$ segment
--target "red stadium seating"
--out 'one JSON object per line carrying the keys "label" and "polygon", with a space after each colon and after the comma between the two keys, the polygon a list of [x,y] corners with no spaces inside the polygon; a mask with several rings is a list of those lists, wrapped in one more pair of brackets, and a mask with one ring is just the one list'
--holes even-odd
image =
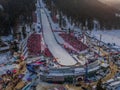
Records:
{"label": "red stadium seating", "polygon": [[34,33],[28,38],[27,45],[29,53],[29,54],[34,55],[39,55],[41,52],[41,35],[39,34]]}
{"label": "red stadium seating", "polygon": [[46,48],[44,52],[44,55],[47,57],[52,57],[52,55],[48,48]]}
{"label": "red stadium seating", "polygon": [[83,50],[87,49],[87,46],[80,41],[75,37],[74,36],[74,35],[62,33],[60,34],[59,35],[68,43],[75,49],[79,51],[83,51]]}

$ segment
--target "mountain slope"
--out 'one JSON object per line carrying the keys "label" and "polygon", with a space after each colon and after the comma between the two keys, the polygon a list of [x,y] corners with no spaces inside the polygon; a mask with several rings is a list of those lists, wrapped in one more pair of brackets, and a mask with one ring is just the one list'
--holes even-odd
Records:
{"label": "mountain slope", "polygon": [[61,10],[66,14],[69,16],[71,16],[80,21],[84,24],[84,23],[86,19],[89,20],[93,19],[94,18],[100,21],[102,27],[119,27],[118,21],[116,17],[115,18],[115,14],[117,11],[118,10],[105,4],[97,0],[54,0],[55,3],[57,7]]}

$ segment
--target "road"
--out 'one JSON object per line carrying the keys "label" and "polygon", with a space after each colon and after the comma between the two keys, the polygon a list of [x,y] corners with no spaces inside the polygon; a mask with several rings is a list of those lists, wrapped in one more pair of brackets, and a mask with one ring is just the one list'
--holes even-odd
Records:
{"label": "road", "polygon": [[52,31],[50,25],[48,18],[44,10],[44,9],[41,8],[40,13],[41,11],[41,20],[42,22],[43,34],[45,42],[47,45],[50,51],[53,55],[56,59],[57,57],[57,62],[62,65],[68,66],[75,65],[77,62],[71,57],[73,56],[70,56],[68,52],[57,43],[57,41],[56,41]]}

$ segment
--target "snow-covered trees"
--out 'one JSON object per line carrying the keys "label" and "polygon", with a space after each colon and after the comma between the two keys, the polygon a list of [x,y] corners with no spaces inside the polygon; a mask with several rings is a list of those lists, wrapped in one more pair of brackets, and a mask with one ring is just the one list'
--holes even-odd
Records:
{"label": "snow-covered trees", "polygon": [[1,32],[0,33],[5,34],[9,32],[10,31],[10,27],[15,27],[16,25],[17,24],[21,22],[31,22],[32,20],[32,13],[35,9],[35,4],[36,0],[0,0],[0,4],[3,5],[4,11],[3,10],[0,14],[0,31],[3,31]]}
{"label": "snow-covered trees", "polygon": [[120,28],[120,22],[116,16],[115,15],[115,14],[118,10],[112,7],[106,5],[102,3],[97,0],[53,0],[55,4],[58,8],[60,10],[69,17],[70,16],[76,20],[74,21],[79,21],[81,23],[82,27],[84,27],[87,19],[88,23],[88,29],[92,29],[94,27],[93,23],[94,19],[97,19],[99,21],[100,27],[102,30],[103,28],[110,29],[114,28],[116,29]]}

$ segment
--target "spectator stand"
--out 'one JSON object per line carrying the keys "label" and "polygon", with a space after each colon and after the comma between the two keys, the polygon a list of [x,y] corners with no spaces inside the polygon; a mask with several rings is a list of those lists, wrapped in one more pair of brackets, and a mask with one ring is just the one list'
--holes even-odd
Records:
{"label": "spectator stand", "polygon": [[86,50],[88,47],[75,37],[73,36],[75,35],[71,34],[62,33],[60,34],[59,34],[66,42],[74,48],[74,50],[76,50],[80,52]]}

